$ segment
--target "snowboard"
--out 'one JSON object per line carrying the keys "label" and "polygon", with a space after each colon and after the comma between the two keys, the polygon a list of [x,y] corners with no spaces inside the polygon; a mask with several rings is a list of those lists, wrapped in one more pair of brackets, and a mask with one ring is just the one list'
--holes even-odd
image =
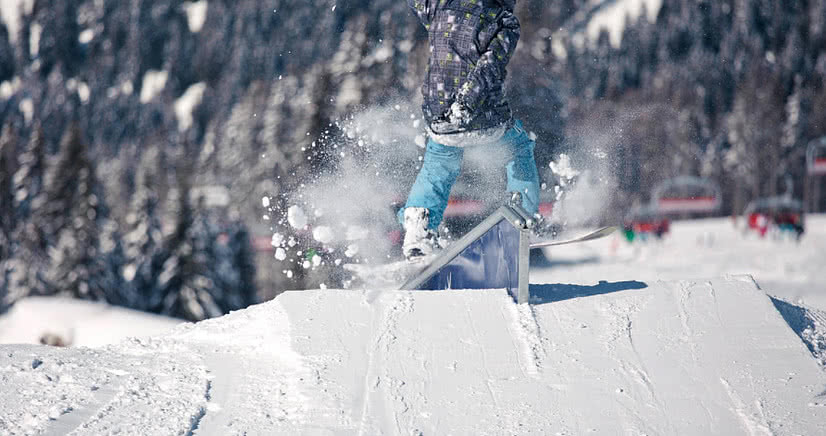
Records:
{"label": "snowboard", "polygon": [[558,246],[591,241],[603,238],[612,234],[619,229],[615,226],[607,226],[594,231],[572,239],[557,240],[557,239],[542,241],[532,241],[530,247],[531,249],[535,249],[549,247]]}

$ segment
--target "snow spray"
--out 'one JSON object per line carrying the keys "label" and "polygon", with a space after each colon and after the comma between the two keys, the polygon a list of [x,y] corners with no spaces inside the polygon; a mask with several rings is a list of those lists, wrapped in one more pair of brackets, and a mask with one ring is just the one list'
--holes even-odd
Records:
{"label": "snow spray", "polygon": [[[339,267],[342,263],[385,262],[391,257],[401,229],[394,215],[406,198],[407,192],[420,167],[424,156],[425,130],[417,109],[400,103],[364,109],[330,127],[338,133],[317,140],[325,143],[312,145],[324,150],[323,166],[297,189],[288,194],[286,216],[275,224],[273,240],[277,260],[282,264],[288,277],[292,276],[295,268],[315,269],[323,267]],[[265,197],[264,205],[270,204]]]}

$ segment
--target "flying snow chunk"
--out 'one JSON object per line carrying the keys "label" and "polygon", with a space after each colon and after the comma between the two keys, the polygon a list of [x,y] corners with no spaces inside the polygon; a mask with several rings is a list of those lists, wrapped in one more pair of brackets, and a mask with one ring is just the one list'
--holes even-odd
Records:
{"label": "flying snow chunk", "polygon": [[280,261],[282,261],[286,259],[287,258],[287,254],[284,248],[283,248],[278,247],[275,253],[275,258]]}
{"label": "flying snow chunk", "polygon": [[313,238],[317,241],[323,244],[329,244],[335,240],[335,234],[331,227],[325,226],[321,226],[313,229]]}
{"label": "flying snow chunk", "polygon": [[322,260],[321,256],[318,255],[314,255],[312,259],[312,263],[314,267],[318,267],[321,265],[322,261]]}
{"label": "flying snow chunk", "polygon": [[571,165],[570,157],[566,154],[560,154],[558,160],[550,163],[550,167],[553,173],[559,177],[564,186],[568,181],[573,179],[581,173],[574,169]]}
{"label": "flying snow chunk", "polygon": [[270,198],[266,196],[265,196],[263,197],[262,198],[262,204],[265,208],[270,206]]}
{"label": "flying snow chunk", "polygon": [[296,229],[302,229],[306,227],[308,223],[307,217],[304,211],[299,206],[295,205],[288,208],[288,221],[291,226]]}
{"label": "flying snow chunk", "polygon": [[272,235],[271,244],[272,246],[277,248],[283,246],[285,239],[284,235],[283,235],[279,233],[275,233]]}

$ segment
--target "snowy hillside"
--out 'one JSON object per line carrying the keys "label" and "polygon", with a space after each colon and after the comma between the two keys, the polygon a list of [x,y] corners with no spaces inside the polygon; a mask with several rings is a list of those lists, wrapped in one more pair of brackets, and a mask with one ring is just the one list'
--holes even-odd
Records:
{"label": "snowy hillside", "polygon": [[102,303],[55,297],[29,297],[15,303],[8,313],[0,315],[0,344],[39,344],[43,339],[59,340],[62,345],[95,347],[119,342],[128,337],[159,335],[167,332],[183,321],[170,318],[112,306]]}
{"label": "snowy hillside", "polygon": [[207,435],[248,434],[559,434],[722,434],[823,434],[826,430],[826,375],[765,294],[746,276],[711,280],[662,282],[627,281],[585,286],[535,285],[533,291],[544,299],[531,306],[516,306],[504,291],[401,292],[397,291],[310,291],[285,293],[275,300],[216,320],[178,327],[173,333],[147,340],[134,340],[102,349],[2,346],[0,356],[0,434],[184,434]]}

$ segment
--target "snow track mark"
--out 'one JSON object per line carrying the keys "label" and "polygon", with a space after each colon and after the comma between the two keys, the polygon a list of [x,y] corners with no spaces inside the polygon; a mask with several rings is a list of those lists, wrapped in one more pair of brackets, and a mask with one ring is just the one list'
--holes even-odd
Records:
{"label": "snow track mark", "polygon": [[721,378],[720,381],[727,393],[733,407],[733,411],[739,418],[744,428],[750,436],[774,436],[775,434],[771,429],[765,417],[762,404],[759,400],[755,401],[754,410],[750,410],[748,406],[732,387],[726,379]]}
{"label": "snow track mark", "polygon": [[519,343],[519,348],[521,348],[520,358],[520,362],[524,372],[532,377],[536,377],[540,373],[546,354],[545,348],[543,342],[543,336],[537,320],[536,313],[534,307],[528,304],[517,305],[513,304],[507,304],[506,309],[509,313],[510,323],[513,327],[512,335],[516,337]]}
{"label": "snow track mark", "polygon": [[[111,434],[118,431],[135,434],[144,433],[147,426],[172,434],[186,433],[199,418],[206,406],[205,393],[208,389],[207,373],[195,356],[183,353],[181,348],[161,340],[140,341],[135,340],[130,343],[111,348],[120,352],[123,360],[119,367],[133,368],[131,372],[117,371],[112,373],[119,381],[116,394],[106,403],[101,405],[92,417],[65,434],[74,435],[99,434]],[[164,410],[164,414],[156,414],[154,410]]]}
{"label": "snow track mark", "polygon": [[[388,357],[397,338],[396,331],[399,316],[405,312],[410,313],[414,312],[414,303],[412,295],[408,293],[399,293],[382,312],[378,320],[373,322],[373,331],[379,332],[371,346],[364,381],[363,403],[359,423],[358,435],[376,434],[376,423],[370,421],[375,409],[382,410],[388,403],[384,400],[389,400],[400,403],[401,407],[393,410],[391,417],[389,411],[384,411],[384,421],[378,424],[380,428],[390,428],[388,424],[400,431],[400,414],[406,413],[410,408],[400,390],[405,382],[392,379],[387,372]],[[382,395],[382,383],[386,383],[389,389],[386,393],[390,398],[376,398],[377,394]],[[374,304],[381,301],[380,296],[368,296],[368,304]]]}
{"label": "snow track mark", "polygon": [[[668,414],[668,409],[657,393],[657,389],[646,367],[645,360],[636,344],[634,325],[636,315],[643,310],[650,298],[627,297],[619,299],[612,299],[604,303],[601,309],[609,320],[604,344],[607,356],[612,359],[619,370],[629,382],[635,383],[642,388],[641,392],[633,389],[627,393],[639,401],[643,401],[654,410],[662,411],[658,414],[663,420],[668,432],[674,432],[674,427]],[[644,416],[635,413],[629,410],[628,417],[636,428],[643,433],[656,433],[657,431],[648,425]],[[688,317],[686,313],[683,327],[687,327]]]}
{"label": "snow track mark", "polygon": [[[200,408],[199,412],[193,417],[193,421],[187,436],[192,436],[193,434],[198,428],[202,420],[207,412],[207,407],[205,406]],[[212,385],[210,381],[207,381],[206,391],[204,395],[206,401],[208,404],[211,400],[211,395]]]}

